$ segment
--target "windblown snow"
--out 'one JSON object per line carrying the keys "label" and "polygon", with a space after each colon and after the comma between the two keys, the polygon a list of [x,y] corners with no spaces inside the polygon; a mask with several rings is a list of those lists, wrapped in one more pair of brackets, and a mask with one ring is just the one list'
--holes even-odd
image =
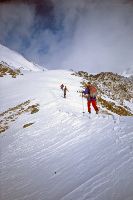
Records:
{"label": "windblown snow", "polygon": [[[21,115],[17,120],[11,123],[9,128],[5,132],[0,135],[1,157],[1,172],[0,176],[1,200],[133,200],[133,128],[132,117],[120,117],[116,115],[106,115],[102,114],[96,115],[94,110],[90,116],[86,112],[83,116],[83,104],[86,111],[86,101],[82,99],[77,91],[80,89],[80,83],[81,79],[70,74],[72,72],[56,70],[55,71],[35,72],[25,72],[24,76],[19,76],[15,79],[8,76],[1,78],[0,83],[0,104],[2,105],[0,111],[3,112],[25,101],[30,100],[40,105],[39,112],[31,115],[29,113]],[[67,98],[63,99],[63,94],[60,88],[60,83],[64,83],[68,88]],[[23,125],[29,123],[35,123],[24,129]]]}
{"label": "windblown snow", "polygon": [[10,67],[19,69],[24,70],[38,71],[42,70],[42,67],[39,66],[34,64],[31,62],[30,62],[23,57],[23,56],[16,52],[12,50],[11,50],[4,46],[0,44],[0,62],[3,62],[10,66]]}

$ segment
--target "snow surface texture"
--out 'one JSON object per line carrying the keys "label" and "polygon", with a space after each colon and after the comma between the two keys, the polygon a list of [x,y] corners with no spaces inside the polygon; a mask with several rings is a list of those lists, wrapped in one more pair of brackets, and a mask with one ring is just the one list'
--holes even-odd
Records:
{"label": "snow surface texture", "polygon": [[[26,60],[23,56],[16,52],[12,50],[11,50],[4,46],[0,44],[0,62],[4,62],[10,66],[10,67],[19,69],[23,70],[38,71],[42,70],[42,66],[41,68],[40,66],[33,64],[33,63]],[[44,67],[43,69],[46,70]]]}
{"label": "snow surface texture", "polygon": [[[21,115],[10,127],[8,130],[0,135],[1,157],[0,165],[1,167],[0,181],[1,195],[0,200],[133,200],[133,128],[132,117],[123,117],[103,115],[96,115],[94,110],[90,116],[86,113],[83,115],[82,99],[77,92],[80,88],[80,78],[70,75],[70,72],[56,70],[58,71],[34,72],[25,72],[24,76],[20,76],[16,79],[7,76],[0,79],[0,103],[2,106],[0,111],[2,112],[29,99],[40,104],[40,111],[34,115],[28,114]],[[65,100],[60,89],[61,82],[68,86],[69,91]],[[27,128],[23,129],[23,125],[27,123],[35,123]],[[84,108],[86,111],[86,101],[84,100]]]}

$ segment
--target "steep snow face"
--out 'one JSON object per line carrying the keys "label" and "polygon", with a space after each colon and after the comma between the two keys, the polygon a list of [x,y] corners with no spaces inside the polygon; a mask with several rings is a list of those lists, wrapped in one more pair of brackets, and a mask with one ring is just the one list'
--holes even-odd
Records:
{"label": "steep snow face", "polygon": [[31,62],[30,62],[23,57],[23,56],[16,52],[12,50],[11,50],[4,46],[0,44],[0,62],[6,63],[8,65],[13,68],[15,68],[23,70],[40,71],[44,69],[45,71],[46,69],[34,64]]}
{"label": "steep snow face", "polygon": [[[31,115],[29,113],[21,115],[18,120],[12,123],[7,131],[0,135],[1,157],[0,164],[1,168],[0,178],[1,200],[67,200],[133,200],[133,128],[132,117],[123,117],[104,115],[102,114],[96,115],[93,109],[91,115],[81,113],[84,109],[86,112],[86,101],[76,92],[80,89],[80,84],[81,78],[72,76],[70,72],[58,71],[34,72],[30,73],[26,72],[25,76],[18,76],[17,80],[9,77],[3,77],[0,81],[0,96],[1,112],[17,105],[29,99],[33,100],[40,105],[39,112]],[[65,100],[63,97],[63,93],[60,87],[61,82],[67,85],[69,91]],[[29,123],[35,123],[29,127],[23,129],[23,125]]]}

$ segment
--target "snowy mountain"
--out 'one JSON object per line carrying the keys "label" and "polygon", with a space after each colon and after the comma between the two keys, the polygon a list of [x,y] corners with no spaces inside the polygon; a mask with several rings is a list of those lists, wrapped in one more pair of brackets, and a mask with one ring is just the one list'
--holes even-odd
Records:
{"label": "snowy mountain", "polygon": [[[1,132],[0,139],[1,152],[0,165],[0,176],[1,200],[70,200],[133,200],[133,129],[132,116],[121,116],[111,112],[112,115],[100,113],[97,116],[93,110],[91,115],[87,114],[86,100],[82,98],[78,92],[82,87],[83,77],[71,75],[73,72],[57,70],[50,71],[26,73],[24,76],[18,76],[17,79],[13,79],[8,76],[4,78],[0,78],[0,109],[0,118],[1,123],[0,128]],[[63,99],[63,93],[60,88],[61,82],[68,86],[67,99]],[[102,78],[103,74],[99,74],[99,86],[101,82],[101,91],[105,92],[106,87],[102,89]],[[83,109],[86,112],[83,114]],[[96,77],[91,78],[96,79]]]}
{"label": "snowy mountain", "polygon": [[23,57],[23,56],[16,52],[0,44],[0,63],[12,68],[13,69],[17,69],[29,71],[40,71],[40,70],[42,71],[43,69],[46,70],[45,68],[42,68],[42,67],[32,63],[33,62],[30,62]]}
{"label": "snowy mountain", "polygon": [[[10,50],[0,44],[0,113],[0,144],[1,148],[0,165],[0,176],[1,200],[79,200],[133,200],[133,192],[132,188],[133,182],[133,104],[133,83],[131,78],[109,72],[103,72],[93,75],[86,72],[74,72],[62,70],[43,70],[38,66],[28,61],[16,52]],[[87,113],[87,106],[86,99],[82,98],[80,91],[83,90],[84,82],[90,81],[97,85],[98,93],[98,106],[100,109],[98,116],[93,109],[91,115]],[[63,98],[63,91],[59,88],[62,83],[68,87],[67,98]],[[24,76],[20,76],[24,70]]]}

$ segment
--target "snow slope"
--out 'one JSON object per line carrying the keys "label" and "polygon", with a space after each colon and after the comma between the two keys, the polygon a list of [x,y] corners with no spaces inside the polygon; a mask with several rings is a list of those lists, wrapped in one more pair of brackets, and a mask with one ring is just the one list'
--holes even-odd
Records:
{"label": "snow slope", "polygon": [[130,67],[122,73],[123,76],[128,77],[133,76],[133,67]]}
{"label": "snow slope", "polygon": [[7,63],[10,67],[17,68],[17,69],[20,68],[23,70],[39,71],[42,70],[42,67],[39,66],[34,64],[31,62],[30,62],[23,57],[23,56],[16,52],[12,50],[11,50],[4,46],[0,44],[0,62],[2,62]]}
{"label": "snow slope", "polygon": [[[124,117],[104,115],[96,115],[93,111],[90,117],[87,112],[83,115],[82,99],[77,92],[80,88],[80,78],[70,75],[71,72],[57,70],[53,71],[25,73],[25,76],[19,76],[16,80],[9,77],[3,77],[0,81],[0,95],[1,113],[11,107],[30,99],[40,104],[40,111],[32,115],[27,113],[20,116],[18,120],[12,123],[9,129],[0,135],[1,157],[0,165],[1,167],[0,181],[1,195],[1,200],[133,200],[133,128],[132,117]],[[68,86],[69,92],[66,99],[63,98],[63,94],[59,87],[62,82]],[[23,125],[30,122],[34,122],[33,125],[23,130]],[[84,106],[86,111],[86,103],[84,99]]]}

